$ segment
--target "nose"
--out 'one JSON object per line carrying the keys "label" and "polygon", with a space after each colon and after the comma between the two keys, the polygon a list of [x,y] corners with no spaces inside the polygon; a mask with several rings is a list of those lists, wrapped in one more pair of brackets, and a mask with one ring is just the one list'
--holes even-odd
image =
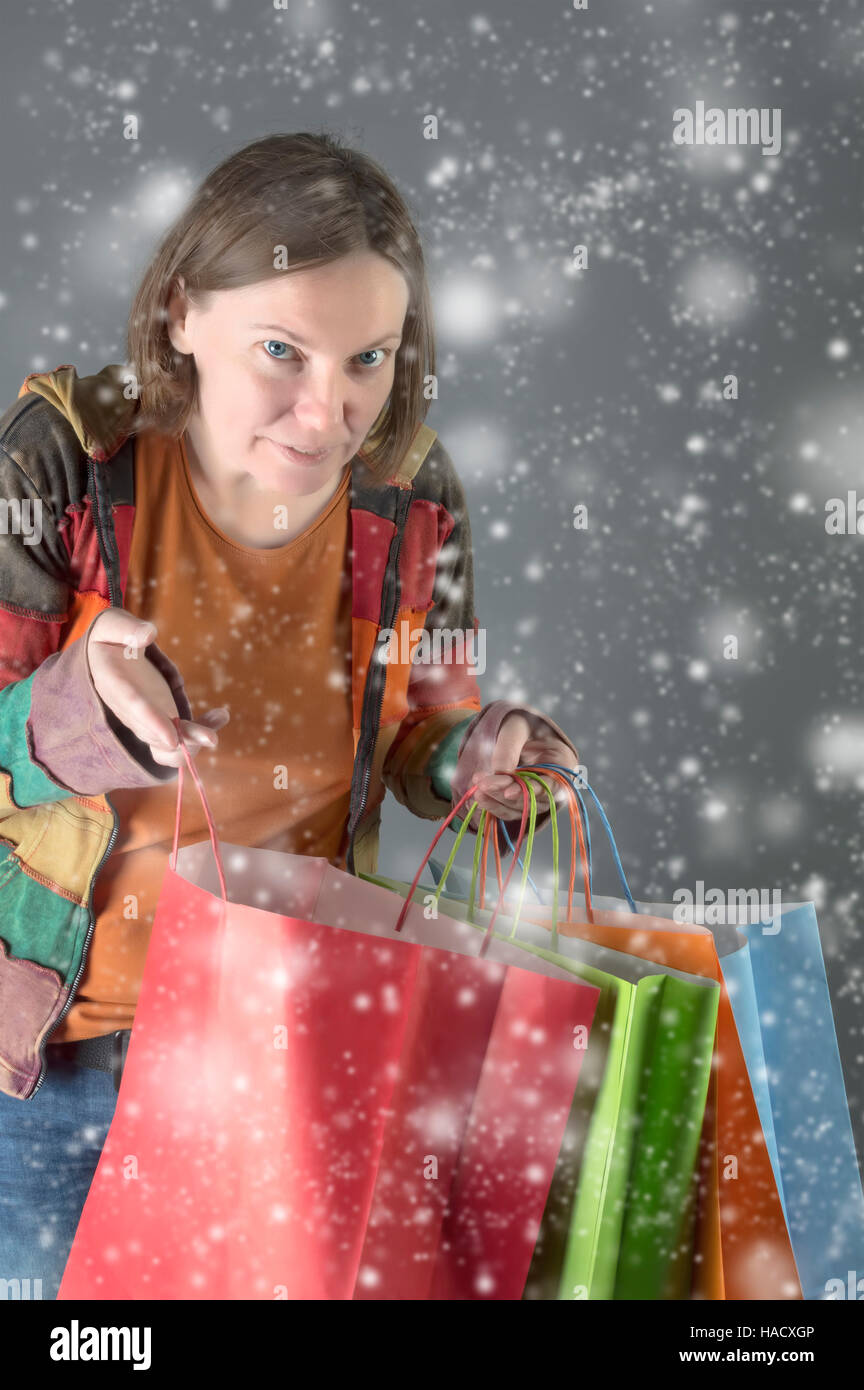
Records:
{"label": "nose", "polygon": [[308,436],[327,439],[343,425],[345,400],[342,385],[335,372],[306,373],[298,384],[294,401],[293,415]]}

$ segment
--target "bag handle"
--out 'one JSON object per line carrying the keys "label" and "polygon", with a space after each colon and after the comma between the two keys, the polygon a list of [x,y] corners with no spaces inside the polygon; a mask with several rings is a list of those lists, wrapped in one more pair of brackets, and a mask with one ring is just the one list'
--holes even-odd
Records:
{"label": "bag handle", "polygon": [[[222,899],[226,904],[228,901],[223,866],[213,817],[202,781],[186,744],[181,726],[181,716],[171,717],[178,733],[179,742],[203,805],[218,874]],[[182,805],[184,769],[182,763],[178,769],[178,783],[175,824],[173,846],[169,861],[171,869],[176,872],[176,866]]]}
{"label": "bag handle", "polygon": [[[483,910],[489,837],[492,832],[499,895],[481,946],[480,955],[486,955],[496,919],[525,839],[526,845],[519,896],[510,935],[514,938],[523,903],[535,838],[537,805],[533,782],[539,782],[546,791],[552,830],[553,878],[552,930],[553,949],[557,949],[558,891],[558,838],[557,809],[549,783],[537,771],[547,771],[573,794],[567,802],[571,828],[571,859],[568,892],[568,918],[572,918],[572,901],[575,878],[575,846],[578,839],[585,891],[586,915],[593,924],[592,882],[593,870],[587,812],[572,770],[550,762],[516,769],[513,775],[522,788],[523,802],[519,831],[506,877],[502,878],[497,832],[498,819],[486,811],[481,811],[474,852],[468,909],[469,921],[473,919],[478,873],[480,869],[479,906]],[[181,716],[172,717],[185,759],[202,802],[216,865],[222,900],[228,902],[224,870],[214,819],[201,778],[186,744],[181,726]],[[441,836],[480,784],[473,784],[444,820],[423,858],[401,909],[395,930],[400,931],[421,875]],[[595,802],[610,842],[616,867],[632,912],[637,912],[607,815],[593,789],[585,782],[585,787]],[[464,816],[434,895],[436,905],[478,802],[475,799]],[[174,838],[169,863],[176,873],[184,780],[184,766],[179,766]],[[578,802],[579,815],[574,810],[573,795]]]}
{"label": "bag handle", "polygon": [[[202,802],[217,869],[222,899],[226,904],[228,900],[223,866],[214,819],[201,778],[186,744],[181,726],[181,716],[171,717],[178,734],[179,745],[183,750],[185,759]],[[446,818],[430,845],[418,870],[396,925],[396,931],[401,930],[408,907],[426,863],[441,835],[479,785],[475,784],[464,795]],[[173,844],[169,861],[172,871],[176,870],[182,808],[184,769],[182,763],[178,769],[178,784]],[[468,811],[459,830],[436,893],[436,901],[443,888],[462,838],[467,830],[472,815],[478,804],[475,799]],[[485,954],[491,936],[495,913],[482,943],[480,954]],[[523,810],[520,835],[525,823],[528,797],[523,786]],[[503,885],[504,892],[516,862],[515,856]],[[481,814],[481,827],[487,814],[484,810]],[[523,873],[523,891],[525,878]],[[535,800],[532,790],[531,797]]]}
{"label": "bag handle", "polygon": [[[519,896],[510,934],[511,939],[515,937],[524,898],[535,834],[537,814],[537,801],[533,782],[540,782],[545,788],[551,809],[553,848],[554,895],[552,932],[553,950],[558,946],[557,920],[558,914],[558,836],[556,808],[550,785],[532,769],[518,769],[514,775],[522,791],[523,803],[517,845],[506,875],[502,882],[496,844],[496,861],[498,865],[500,892],[478,954],[483,957],[488,950],[496,918],[502,905],[516,862],[524,862]],[[424,869],[440,837],[459,813],[463,805],[478,789],[478,783],[465,792],[444,820],[428,848],[409,887],[394,929],[400,932]],[[468,908],[468,920],[473,923],[477,880],[484,843],[488,852],[488,822],[491,814],[482,810],[475,845]],[[433,895],[437,905],[461,843],[478,803],[475,799],[465,814]],[[590,887],[583,853],[583,870],[587,901],[590,909]],[[526,814],[528,819],[526,851],[524,861],[519,861],[519,852],[526,834]],[[581,820],[575,822],[580,844],[584,848]],[[571,860],[571,887],[575,874],[575,860]]]}
{"label": "bag handle", "polygon": [[[612,829],[605,811],[593,788],[586,781],[583,786],[595,803],[608,838],[617,872],[626,897],[632,912],[638,913],[625,873]],[[573,770],[554,763],[536,765],[540,767],[547,768],[567,778],[578,801],[588,834],[588,818],[586,808],[576,782],[576,775]],[[589,881],[593,882],[593,869],[591,859],[589,837],[588,871]]]}
{"label": "bag handle", "polygon": [[[401,931],[424,869],[438,841],[468,800],[479,788],[479,783],[475,783],[463,795],[445,818],[432,840],[414,876],[402,905],[395,927],[396,932]],[[474,811],[479,806],[475,798],[465,815],[434,894],[436,905],[458,850],[459,845],[467,830]],[[499,899],[481,944],[479,956],[485,956],[491,941],[494,924],[500,905]],[[520,826],[520,844],[528,813],[529,794],[527,787],[522,783],[523,802]],[[505,892],[516,863],[514,855],[504,881]],[[480,817],[481,827],[485,827],[487,813],[481,810]],[[536,820],[536,800],[532,790],[534,816]],[[475,862],[477,852],[475,846]]]}
{"label": "bag handle", "polygon": [[[172,717],[185,758],[203,806],[218,874],[222,899],[228,902],[224,871],[214,819],[201,778],[186,744],[181,726],[181,716]],[[418,870],[396,925],[396,931],[400,930],[421,874],[439,838],[470,796],[477,791],[479,784],[474,784],[464,795],[446,818],[430,845]],[[184,768],[182,764],[178,767],[178,784],[173,844],[169,861],[172,871],[176,871],[182,807]],[[467,813],[458,833],[436,894],[436,901],[443,887],[462,838],[467,830],[471,817],[478,804],[475,799]],[[494,914],[481,946],[481,956],[487,950],[494,922]],[[528,798],[523,786],[523,811],[520,832],[524,829]],[[515,857],[504,882],[504,892],[516,862]],[[481,825],[487,813],[481,811]]]}
{"label": "bag handle", "polygon": [[[500,826],[508,842],[510,850],[515,852],[513,843],[503,822],[491,816],[484,836],[481,879],[479,888],[480,908],[484,908],[485,871],[490,833],[494,844],[497,879],[500,893],[502,883],[499,850],[497,840],[497,828]],[[568,797],[567,804],[571,829],[571,843],[570,872],[568,886],[568,919],[572,919],[572,901],[575,883],[575,870],[576,864],[574,848],[577,836],[576,817],[572,797]],[[591,884],[591,852],[590,835],[587,819],[583,817],[587,849],[588,871],[588,880]],[[529,873],[528,878],[541,904],[542,899]],[[555,856],[555,831],[553,831],[553,859]],[[555,817],[557,812],[553,809],[550,814]]]}
{"label": "bag handle", "polygon": [[[547,771],[570,792],[567,802],[571,828],[571,858],[568,891],[568,919],[572,919],[572,901],[575,877],[575,853],[577,837],[585,887],[586,917],[589,923],[594,923],[593,893],[593,871],[588,814],[577,785],[575,771],[562,765],[549,763],[514,770],[514,778],[532,777],[544,785],[549,803],[552,828],[553,881],[552,926],[553,950],[557,944],[558,885],[557,812],[548,784],[537,775],[538,771]],[[477,862],[481,864],[480,885],[480,908],[484,905],[486,860],[491,829],[495,850],[499,895],[498,909],[504,896],[497,840],[497,820],[492,816],[490,824],[483,825],[483,812],[475,855],[475,873],[472,877],[472,895],[469,901],[469,920],[473,920],[473,893]],[[585,782],[584,787],[590,794],[596,805],[609,840],[618,874],[631,911],[639,914],[629,887],[609,820],[593,788]],[[515,928],[521,911],[534,837],[533,822],[529,828],[522,884],[511,936],[515,936]],[[515,861],[522,862],[519,857],[524,835],[524,821],[515,847],[503,827]],[[578,803],[578,820],[573,799]],[[483,839],[482,854],[479,842],[481,834]]]}
{"label": "bag handle", "polygon": [[[591,889],[583,828],[582,817],[577,817],[573,809],[572,786],[558,773],[553,771],[552,776],[562,783],[571,794],[568,799],[571,827],[571,862],[568,893],[568,916],[572,914],[572,897],[575,878],[575,844],[578,835],[585,893],[586,915],[590,924],[594,922]],[[514,776],[518,778],[528,778],[540,782],[546,791],[552,830],[553,884],[552,919],[552,948],[558,950],[558,850],[557,807],[549,783],[534,770],[543,765],[537,764],[529,768],[516,769]],[[515,936],[515,930],[524,894],[524,883],[528,867],[523,878],[523,887],[517,907],[511,936]],[[522,841],[521,827],[514,852],[514,857],[518,854]],[[534,840],[526,847],[526,857],[530,863]]]}
{"label": "bag handle", "polygon": [[[487,951],[495,918],[502,904],[510,877],[517,861],[523,868],[519,899],[510,936],[514,937],[520,914],[529,872],[530,855],[534,840],[537,812],[536,795],[530,782],[520,782],[523,795],[523,807],[519,841],[520,847],[525,824],[525,808],[526,794],[530,801],[527,847],[524,861],[515,853],[506,879],[501,884],[501,891],[481,948],[481,955]],[[475,923],[475,904],[477,877],[480,868],[482,843],[488,843],[488,824],[492,814],[483,809],[480,815],[475,845],[467,913],[469,922]],[[466,815],[434,893],[436,905],[443,890],[460,843],[466,831],[478,802],[474,801]],[[555,861],[557,883],[557,824],[553,824],[553,857]],[[557,944],[557,896],[553,917],[553,937]],[[448,822],[458,810],[458,806],[452,809]],[[412,895],[417,879],[409,890]],[[434,848],[438,835],[428,853]],[[439,834],[447,827],[445,822]]]}

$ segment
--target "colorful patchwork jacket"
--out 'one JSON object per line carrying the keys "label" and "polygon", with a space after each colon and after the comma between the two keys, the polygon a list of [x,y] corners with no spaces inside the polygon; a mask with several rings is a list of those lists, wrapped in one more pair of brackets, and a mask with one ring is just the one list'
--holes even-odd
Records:
{"label": "colorful patchwork jacket", "polygon": [[[65,366],[27,376],[16,401],[0,418],[0,1092],[25,1100],[37,1094],[46,1073],[46,1041],[71,1004],[93,933],[93,885],[119,834],[119,820],[107,794],[116,789],[150,786],[176,778],[102,703],[86,662],[88,630],[102,609],[123,605],[135,512],[133,415],[138,403],[123,396],[123,366],[110,365],[88,378]],[[352,685],[355,758],[350,798],[347,868],[351,873],[376,871],[381,805],[387,789],[416,815],[434,819],[447,814],[476,769],[484,771],[503,717],[520,706],[499,700],[482,708],[468,643],[437,664],[412,660],[424,627],[476,633],[470,527],[461,483],[435,432],[422,424],[397,472],[384,484],[375,481],[359,453],[352,461],[350,514],[352,563]],[[153,642],[146,652],[170,683],[181,718],[193,718],[180,671]],[[411,636],[406,648],[389,637],[407,621]],[[550,729],[571,743],[550,719]]]}

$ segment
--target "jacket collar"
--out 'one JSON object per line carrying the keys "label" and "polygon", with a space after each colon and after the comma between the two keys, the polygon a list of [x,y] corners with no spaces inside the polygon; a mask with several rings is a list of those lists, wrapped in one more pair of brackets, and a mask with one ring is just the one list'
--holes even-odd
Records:
{"label": "jacket collar", "polygon": [[120,364],[110,364],[94,375],[78,378],[75,366],[67,364],[46,373],[32,373],[27,376],[19,392],[19,397],[29,392],[42,396],[70,421],[86,455],[98,462],[104,462],[114,454],[128,435],[137,406],[137,399],[125,396],[131,374]]}

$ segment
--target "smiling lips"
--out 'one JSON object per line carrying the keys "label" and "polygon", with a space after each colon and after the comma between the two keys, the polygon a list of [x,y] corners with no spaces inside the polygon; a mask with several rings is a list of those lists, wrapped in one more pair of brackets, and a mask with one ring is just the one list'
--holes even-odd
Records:
{"label": "smiling lips", "polygon": [[294,462],[302,464],[313,464],[319,462],[331,452],[330,448],[312,452],[296,449],[290,446],[282,444],[274,440],[269,440],[279,449],[283,456]]}

